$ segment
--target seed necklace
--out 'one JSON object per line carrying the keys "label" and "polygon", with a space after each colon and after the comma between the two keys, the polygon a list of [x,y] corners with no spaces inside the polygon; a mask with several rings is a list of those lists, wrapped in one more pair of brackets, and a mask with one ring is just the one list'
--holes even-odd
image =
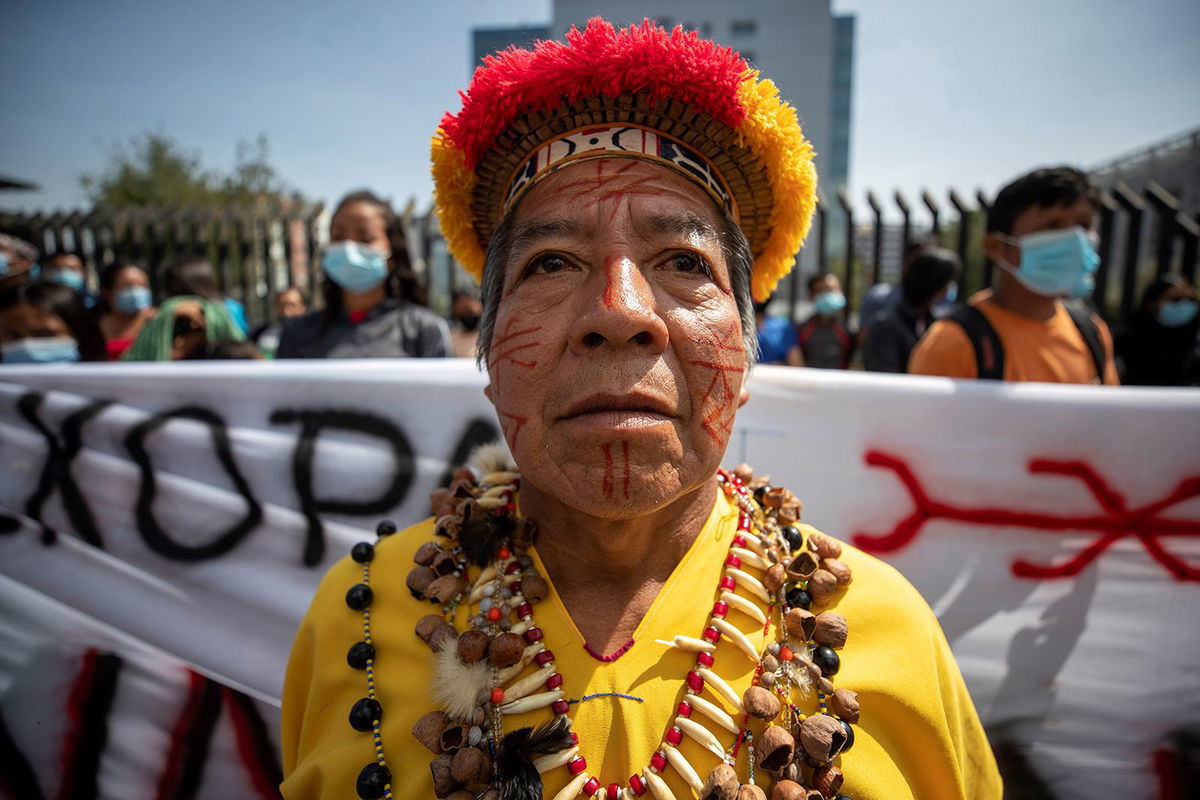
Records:
{"label": "seed necklace", "polygon": [[[848,631],[845,617],[830,610],[815,614],[809,609],[828,605],[852,579],[836,539],[798,528],[800,503],[791,493],[742,465],[732,472],[718,471],[718,485],[739,510],[737,526],[714,597],[709,623],[697,637],[681,635],[657,643],[695,653],[695,665],[683,678],[676,715],[648,764],[622,782],[604,783],[589,771],[574,730],[561,676],[534,617],[534,607],[551,591],[527,552],[537,538],[536,522],[516,516],[515,501],[521,478],[514,470],[494,472],[477,481],[469,468],[456,471],[450,487],[432,494],[436,539],[419,547],[405,585],[414,596],[442,606],[417,622],[416,633],[437,654],[432,696],[440,707],[422,716],[412,734],[434,754],[430,765],[436,797],[457,800],[532,800],[542,797],[542,773],[565,768],[568,781],[553,800],[580,797],[621,800],[649,795],[658,800],[676,800],[662,774],[672,768],[699,797],[727,800],[851,800],[840,792],[844,778],[834,759],[852,746],[859,710],[856,692],[832,686]],[[353,547],[351,558],[362,566],[362,580],[347,591],[346,606],[361,614],[362,637],[346,654],[349,666],[365,673],[367,693],[350,710],[350,727],[372,736],[376,757],[357,774],[356,793],[366,800],[394,797],[380,729],[383,710],[377,693],[371,625],[373,544],[363,542]],[[756,664],[751,686],[740,695],[716,672],[714,650],[723,637]],[[710,752],[719,762],[704,779],[679,749],[685,735]],[[552,718],[544,725],[505,732],[504,718],[546,708]],[[729,617],[735,612],[761,626],[766,647],[761,652]],[[818,713],[806,715],[792,702],[795,696],[816,694]],[[476,610],[462,633],[451,623],[460,607]],[[396,532],[395,524],[384,520],[376,529],[381,538]],[[756,738],[748,725],[752,718],[767,725]],[[746,756],[745,784],[736,770],[742,753]],[[472,564],[482,569],[469,581]]]}

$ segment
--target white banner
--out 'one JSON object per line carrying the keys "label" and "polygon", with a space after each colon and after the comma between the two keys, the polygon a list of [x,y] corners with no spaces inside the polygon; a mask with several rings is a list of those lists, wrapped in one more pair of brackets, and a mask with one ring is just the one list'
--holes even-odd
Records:
{"label": "white banner", "polygon": [[[8,765],[0,785],[15,796],[176,797],[272,797],[277,776],[278,701],[291,636],[324,569],[387,517],[406,524],[428,514],[428,494],[475,444],[497,437],[496,417],[482,394],[483,378],[468,361],[134,364],[0,369],[0,763]],[[752,377],[750,403],[740,412],[726,463],[748,462],[803,497],[805,520],[890,561],[913,581],[937,612],[1006,770],[1038,798],[1157,797],[1194,751],[1200,723],[1200,391],[987,384],[764,367]]]}

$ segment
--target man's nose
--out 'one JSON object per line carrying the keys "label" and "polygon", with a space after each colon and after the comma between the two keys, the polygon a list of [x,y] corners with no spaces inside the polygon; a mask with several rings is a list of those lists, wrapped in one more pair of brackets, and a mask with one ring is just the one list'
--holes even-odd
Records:
{"label": "man's nose", "polygon": [[668,339],[668,330],[665,322],[659,314],[653,287],[637,262],[629,254],[618,254],[609,257],[585,284],[586,296],[583,300],[582,311],[574,327],[572,345],[584,352],[605,346],[646,348],[655,353],[665,349]]}

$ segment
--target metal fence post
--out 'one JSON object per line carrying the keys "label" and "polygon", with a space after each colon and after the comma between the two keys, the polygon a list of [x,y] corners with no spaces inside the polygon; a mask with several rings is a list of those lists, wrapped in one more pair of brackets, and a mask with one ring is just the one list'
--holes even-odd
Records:
{"label": "metal fence post", "polygon": [[1175,221],[1180,209],[1178,199],[1155,181],[1149,181],[1144,190],[1144,196],[1157,215],[1156,274],[1160,276],[1170,271],[1174,247],[1174,240],[1177,231]]}
{"label": "metal fence post", "polygon": [[959,218],[959,227],[956,245],[956,249],[961,265],[962,271],[959,280],[965,289],[967,273],[969,269],[967,249],[968,248],[969,222],[970,209],[966,206],[962,199],[955,190],[951,189],[948,194],[948,199],[958,214]]}
{"label": "metal fence post", "polygon": [[[983,280],[981,288],[990,288],[992,284],[993,278],[994,264],[988,256],[985,249],[983,257]],[[991,208],[991,202],[980,188],[976,193],[976,197],[985,220],[982,233],[986,236],[987,230],[986,218]]]}
{"label": "metal fence post", "polygon": [[941,228],[941,221],[940,208],[928,190],[922,190],[922,201],[929,211],[931,215],[931,236],[936,240],[940,236]]}
{"label": "metal fence post", "polygon": [[883,273],[882,258],[882,239],[883,233],[882,210],[873,193],[869,189],[866,193],[866,200],[872,210],[874,218],[874,225],[872,247],[873,252],[872,265],[872,272],[867,286],[873,286],[881,281]]}
{"label": "metal fence post", "polygon": [[147,245],[146,249],[147,269],[161,275],[163,267],[164,253],[163,239],[158,222],[151,219],[144,219],[143,228]]}
{"label": "metal fence post", "polygon": [[216,267],[223,294],[230,295],[232,282],[232,250],[231,246],[232,232],[232,224],[228,215],[223,214],[216,217],[213,222],[216,247],[217,261]]}
{"label": "metal fence post", "polygon": [[240,292],[242,305],[248,305],[252,296],[253,268],[253,236],[252,221],[243,213],[239,213],[234,229],[235,233],[235,246],[238,259]]}
{"label": "metal fence post", "polygon": [[1100,245],[1099,249],[1100,263],[1095,275],[1095,285],[1093,296],[1095,305],[1101,316],[1107,320],[1112,318],[1109,312],[1108,289],[1115,244],[1114,237],[1115,222],[1118,206],[1112,195],[1107,192],[1101,192],[1099,198],[1100,224],[1099,229]]}
{"label": "metal fence post", "polygon": [[817,208],[817,213],[819,220],[818,259],[817,272],[822,273],[828,270],[828,211],[826,202],[824,197],[818,197]]}
{"label": "metal fence post", "polygon": [[310,211],[305,221],[305,232],[308,250],[308,259],[304,276],[304,288],[311,293],[314,302],[318,293],[318,267],[320,262],[319,255],[319,248],[320,240],[318,228],[318,222],[324,208],[323,204],[319,204]]}
{"label": "metal fence post", "polygon": [[902,253],[907,250],[911,240],[911,232],[910,207],[907,201],[898,189],[894,194],[894,200],[902,215],[902,228],[901,251]]}
{"label": "metal fence post", "polygon": [[283,285],[279,287],[280,291],[289,288],[293,285],[292,271],[293,267],[294,251],[292,237],[297,218],[294,213],[287,213],[282,220],[282,234],[283,256],[285,271]]}
{"label": "metal fence post", "polygon": [[849,198],[844,188],[839,188],[837,195],[845,216],[846,224],[845,269],[844,292],[847,302],[843,312],[843,320],[848,322],[852,307],[856,307],[857,303],[853,301],[855,288],[854,263],[854,246],[855,234],[853,209]]}
{"label": "metal fence post", "polygon": [[1181,266],[1181,272],[1194,287],[1196,282],[1198,245],[1200,245],[1200,222],[1191,219],[1181,213],[1176,218],[1176,223],[1179,229],[1183,244]]}
{"label": "metal fence post", "polygon": [[269,319],[271,315],[271,308],[276,290],[275,265],[272,256],[272,238],[274,234],[275,224],[274,217],[269,218],[260,218],[258,223],[261,240],[261,256],[265,293],[260,300],[258,296],[258,280],[254,286],[255,298],[261,301],[257,304],[260,314],[259,319]]}
{"label": "metal fence post", "polygon": [[1142,226],[1145,204],[1125,183],[1117,181],[1111,190],[1114,197],[1127,213],[1127,224],[1122,282],[1122,294],[1120,308],[1121,318],[1127,318],[1134,308],[1137,283]]}

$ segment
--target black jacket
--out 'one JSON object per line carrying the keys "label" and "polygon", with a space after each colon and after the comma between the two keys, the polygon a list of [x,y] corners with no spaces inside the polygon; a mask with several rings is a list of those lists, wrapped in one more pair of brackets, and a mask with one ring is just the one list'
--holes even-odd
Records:
{"label": "black jacket", "polygon": [[284,329],[275,357],[279,359],[294,358],[429,357],[448,357],[452,355],[448,325],[444,320],[425,307],[387,298],[368,312],[364,319],[356,324],[343,312],[326,309],[310,313],[290,324]]}

